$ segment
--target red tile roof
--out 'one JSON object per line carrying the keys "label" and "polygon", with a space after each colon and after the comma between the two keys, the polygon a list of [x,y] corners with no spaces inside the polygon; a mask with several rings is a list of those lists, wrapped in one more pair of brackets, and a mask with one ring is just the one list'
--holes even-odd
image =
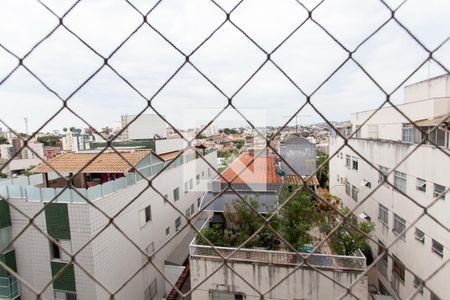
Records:
{"label": "red tile roof", "polygon": [[[281,177],[275,173],[277,166],[275,163],[275,156],[264,156],[256,157],[254,161],[247,167],[254,157],[247,154],[245,154],[234,161],[226,171],[221,175],[228,181],[232,181],[233,184],[281,184]],[[224,183],[224,179],[220,177],[220,181]],[[235,176],[239,174],[238,178]]]}

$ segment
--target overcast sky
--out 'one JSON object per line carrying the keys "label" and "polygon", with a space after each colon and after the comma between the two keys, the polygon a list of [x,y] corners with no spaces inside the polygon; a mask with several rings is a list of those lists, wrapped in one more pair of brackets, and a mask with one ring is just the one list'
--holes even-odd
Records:
{"label": "overcast sky", "polygon": [[[154,107],[178,128],[193,127],[205,123],[219,112],[228,102],[226,95],[230,98],[266,60],[266,55],[231,24],[227,23],[191,56],[191,62],[217,85],[217,89],[191,66],[186,64],[152,101]],[[309,20],[272,54],[272,60],[307,94],[311,94],[348,57],[347,53],[321,29]],[[103,60],[91,51],[64,28],[60,27],[24,60],[24,64],[61,97],[65,99],[103,64]],[[183,56],[148,26],[144,24],[110,60],[111,66],[148,98],[152,98],[159,89],[186,60]],[[427,58],[428,54],[395,21],[391,21],[356,51],[354,57],[387,92],[391,92]],[[107,57],[132,32],[142,24],[142,16],[123,0],[83,0],[64,18],[64,24],[102,55]],[[250,82],[233,97],[233,104],[256,125],[281,125],[304,103],[305,97],[272,62],[267,62]],[[108,67],[104,68],[81,89],[70,98],[67,105],[94,127],[118,126],[121,114],[136,114],[147,107],[147,102]],[[163,0],[149,15],[148,21],[185,54],[190,53],[226,19],[225,13],[208,0]],[[51,93],[24,68],[20,68],[0,86],[0,120],[18,131],[25,131],[24,118],[28,118],[30,132],[36,130],[62,106],[62,102]],[[231,15],[231,20],[268,52],[273,51],[309,14],[295,0],[245,0]],[[377,108],[386,97],[354,62],[349,61],[324,85],[310,99],[329,121],[348,120],[351,112]],[[390,17],[390,11],[378,0],[326,0],[311,16],[351,51],[372,32]],[[1,0],[0,5],[0,44],[21,58],[60,21],[35,0]],[[395,16],[427,47],[432,50],[450,36],[450,0],[410,0],[399,9]],[[66,109],[47,125],[42,131],[74,126],[84,128],[88,126]],[[407,84],[446,72],[433,62],[424,65]],[[19,62],[0,47],[0,81],[4,78]],[[234,111],[229,110],[216,121],[216,126],[245,125],[245,121]],[[62,16],[75,1],[41,0],[58,15]],[[306,124],[324,121],[309,106],[299,114],[299,124]],[[434,56],[450,69],[450,40]],[[131,1],[140,12],[147,13],[156,1]],[[231,10],[237,1],[216,1],[227,11]],[[396,103],[403,102],[403,91],[401,87],[393,96]],[[312,8],[317,1],[303,1],[305,7]],[[386,1],[394,8],[402,1]]]}

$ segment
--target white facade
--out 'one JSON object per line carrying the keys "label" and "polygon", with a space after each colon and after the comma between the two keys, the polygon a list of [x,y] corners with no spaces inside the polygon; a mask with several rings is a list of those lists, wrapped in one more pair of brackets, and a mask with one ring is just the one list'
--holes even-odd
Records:
{"label": "white facade", "polygon": [[[353,131],[358,128],[362,131],[347,143],[358,153],[347,147],[340,149],[344,142],[341,137],[330,138],[330,155],[337,153],[330,161],[330,192],[343,199],[343,204],[351,209],[358,205],[354,215],[367,214],[377,226],[373,238],[379,243],[371,242],[375,257],[381,248],[378,243],[388,246],[400,237],[389,249],[389,259],[378,262],[377,278],[373,284],[403,299],[408,299],[415,290],[414,286],[421,280],[425,279],[450,258],[450,234],[434,220],[449,228],[450,198],[448,194],[442,199],[436,199],[435,189],[444,190],[450,186],[450,166],[448,142],[449,133],[447,125],[441,126],[442,138],[438,142],[443,144],[440,149],[430,144],[421,145],[416,151],[417,143],[408,138],[407,120],[390,106],[377,111],[366,124],[359,127],[374,111],[370,111],[352,114],[351,119]],[[449,76],[443,76],[405,88],[405,103],[397,107],[414,122],[444,116],[450,112]],[[447,282],[450,277],[450,267],[446,266],[426,283],[431,291],[426,288],[412,299],[450,299],[450,287]],[[407,155],[409,157],[394,170],[386,179],[397,188],[382,182],[379,170],[390,173]],[[422,216],[424,207],[433,204],[427,211],[435,220],[427,216]],[[398,230],[410,227],[404,236],[399,235]],[[429,94],[431,99],[423,99]],[[402,194],[399,190],[403,191],[409,198]],[[374,192],[380,183],[382,185]],[[396,267],[394,271],[394,256]],[[367,197],[366,202],[361,203]]]}
{"label": "white facade", "polygon": [[[62,150],[67,151],[71,151],[78,152],[76,151],[86,150],[90,149],[90,142],[94,140],[90,135],[86,134],[73,133],[69,131],[61,138],[62,144]],[[105,139],[101,139],[102,142]]]}
{"label": "white facade", "polygon": [[[161,194],[166,195],[171,203],[165,203],[160,195],[147,185],[146,181],[142,180],[93,201],[97,209],[84,201],[68,202],[71,239],[68,246],[70,252],[75,253],[82,249],[76,256],[76,260],[82,267],[75,266],[75,276],[77,300],[109,299],[110,295],[103,287],[87,275],[86,271],[111,292],[115,292],[123,286],[119,292],[115,295],[115,299],[144,299],[145,290],[156,281],[156,295],[153,299],[161,299],[167,295],[166,283],[162,276],[150,264],[138,271],[146,262],[146,258],[129,240],[133,241],[143,251],[153,249],[157,252],[152,261],[158,269],[164,273],[164,262],[167,257],[186,235],[188,228],[176,230],[175,220],[181,215],[181,228],[186,224],[186,220],[174,207],[184,214],[188,209],[198,211],[198,200],[206,190],[206,184],[215,174],[202,159],[194,159],[183,164],[169,168],[154,179],[153,184]],[[25,231],[24,235],[14,242],[18,272],[25,280],[38,290],[43,288],[51,280],[49,240],[35,229],[30,228]],[[29,215],[37,213],[44,206],[43,202],[36,202],[31,200],[11,198],[15,205]],[[17,235],[28,222],[19,212],[11,208],[11,217],[13,236]],[[21,284],[21,300],[35,299],[35,294]],[[36,219],[36,224],[46,233],[46,220],[43,212]],[[203,157],[216,168],[216,152]],[[53,289],[51,284],[42,296],[47,299],[53,299]],[[144,209],[150,205],[151,217],[149,221],[142,217]],[[111,217],[116,215],[114,222],[123,234],[112,225],[107,227],[109,220],[103,213]],[[188,191],[184,191],[184,182],[193,179],[194,187]],[[174,191],[179,188],[179,201],[174,199]],[[88,245],[83,246],[94,238]],[[195,176],[199,176],[198,182]]]}
{"label": "white facade", "polygon": [[156,137],[163,138],[167,137],[166,126],[166,122],[157,115],[155,114],[141,114],[135,121],[136,115],[126,115],[122,116],[121,120],[123,129],[127,124],[131,123],[124,131],[122,134],[122,138],[125,140],[156,139]]}

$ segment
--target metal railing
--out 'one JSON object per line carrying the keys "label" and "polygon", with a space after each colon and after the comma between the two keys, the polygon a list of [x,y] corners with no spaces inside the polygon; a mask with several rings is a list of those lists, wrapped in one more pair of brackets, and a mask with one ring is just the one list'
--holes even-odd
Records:
{"label": "metal railing", "polygon": [[[305,263],[304,267],[313,266],[323,268],[350,271],[358,271],[362,272],[366,270],[366,258],[363,256],[348,256],[321,254],[313,254],[309,255],[306,252],[303,256],[294,252],[253,249],[247,249],[243,248],[239,249],[230,247],[223,247],[215,246],[213,249],[211,246],[197,245],[194,243],[190,243],[190,255],[195,258],[216,259],[222,259],[215,250],[217,250],[222,256],[227,257],[229,261],[252,262],[296,266]],[[308,257],[304,259],[307,255]]]}

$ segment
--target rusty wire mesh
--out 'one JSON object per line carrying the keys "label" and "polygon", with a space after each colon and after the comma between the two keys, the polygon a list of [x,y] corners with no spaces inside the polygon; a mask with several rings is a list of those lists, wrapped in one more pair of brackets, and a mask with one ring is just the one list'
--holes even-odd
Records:
{"label": "rusty wire mesh", "polygon": [[[159,1],[146,13],[142,13],[131,1],[123,0],[140,15],[142,19],[137,27],[107,56],[103,55],[65,24],[65,19],[78,4],[85,0],[78,0],[62,15],[57,14],[43,1],[35,0],[58,20],[58,24],[46,34],[23,56],[14,53],[4,44],[0,43],[1,48],[17,59],[18,63],[0,82],[0,89],[19,68],[23,68],[37,80],[46,89],[60,100],[62,105],[51,117],[28,137],[23,137],[4,121],[0,119],[1,123],[20,138],[24,144],[19,151],[0,168],[1,172],[23,149],[27,149],[36,155],[57,174],[65,179],[66,185],[56,196],[34,215],[27,215],[8,198],[0,197],[28,220],[28,224],[11,241],[4,249],[10,247],[29,227],[33,227],[49,240],[58,244],[56,240],[34,223],[36,218],[67,189],[71,189],[109,220],[108,224],[91,237],[88,242],[75,253],[71,253],[61,248],[71,258],[70,262],[79,268],[93,281],[100,286],[114,299],[123,288],[140,272],[148,265],[152,266],[157,273],[168,282],[181,298],[189,297],[203,282],[184,293],[169,280],[161,269],[151,259],[174,238],[181,230],[150,254],[140,247],[115,223],[115,219],[147,190],[153,190],[158,194],[178,213],[187,221],[181,228],[190,227],[204,238],[203,234],[193,225],[193,220],[203,212],[204,208],[191,216],[186,215],[160,191],[154,183],[155,179],[188,150],[196,151],[200,158],[224,180],[228,181],[209,163],[193,145],[195,138],[189,139],[166,118],[160,112],[153,101],[180,70],[189,65],[216,90],[229,101],[209,122],[208,126],[214,123],[225,110],[235,110],[255,132],[267,142],[266,146],[290,168],[294,170],[271,143],[294,119],[308,104],[344,141],[341,147],[334,153],[307,179],[302,179],[303,184],[279,207],[278,212],[301,190],[308,191],[338,214],[342,216],[341,220],[313,250],[310,254],[300,253],[272,228],[269,221],[275,214],[265,217],[249,206],[263,221],[264,225],[231,253],[225,256],[223,251],[219,251],[209,240],[208,243],[223,262],[219,268],[226,267],[244,282],[251,286],[243,275],[236,272],[227,264],[231,257],[244,248],[246,244],[264,228],[268,228],[294,252],[305,257],[286,277],[263,290],[255,290],[261,300],[299,268],[308,266],[323,276],[332,280],[318,268],[308,262],[308,258],[312,257],[322,244],[332,236],[344,223],[363,233],[351,223],[346,222],[355,210],[366,202],[383,185],[395,186],[386,179],[391,174],[419,148],[426,143],[432,144],[448,158],[449,153],[427,137],[443,123],[435,125],[431,132],[424,132],[391,100],[391,96],[407,82],[414,74],[430,60],[440,66],[446,73],[450,73],[446,66],[434,57],[435,53],[448,42],[449,36],[433,49],[427,48],[415,34],[396,18],[396,14],[407,1],[400,2],[394,9],[382,0],[380,2],[391,16],[382,24],[369,34],[352,50],[345,46],[319,22],[314,18],[315,12],[326,0],[321,1],[312,8],[308,8],[300,0],[296,0],[297,4],[306,11],[308,16],[271,51],[266,50],[230,18],[245,0],[241,0],[229,11],[213,0],[210,4],[223,12],[223,21],[189,53],[184,52],[150,22],[153,13],[164,0]],[[111,143],[120,136],[127,127],[146,111],[151,110],[170,125],[189,145],[152,178],[147,178],[137,170],[147,183],[146,187],[135,197],[112,216],[107,215],[93,202],[74,188],[71,179],[81,173],[83,169],[71,177],[64,176],[28,145],[38,132],[46,126],[64,110],[70,111],[90,128],[94,127],[76,111],[67,105],[80,90],[104,68],[108,68],[145,101],[146,107],[119,132],[107,141],[107,146],[94,156],[92,161],[110,148],[125,161],[129,166],[133,167]],[[305,183],[311,178],[345,147],[351,150],[362,160],[374,169],[379,171],[379,166],[368,160],[353,147],[349,141],[357,135],[356,131],[347,137],[342,135],[318,108],[312,100],[317,91],[331,79],[348,61],[353,62],[384,95],[384,100],[362,124],[366,124],[373,115],[385,105],[390,105],[420,132],[425,136],[407,155],[392,168],[364,199],[360,200],[354,209],[345,215],[332,206]],[[346,53],[347,58],[322,81],[312,92],[308,93],[298,84],[272,59],[272,55],[284,44],[308,21],[313,22]],[[291,108],[294,112],[272,137],[268,138],[246,117],[245,113],[234,105],[233,101],[243,87],[249,83],[268,62],[272,63],[281,74],[306,98],[306,102],[300,106]],[[27,66],[27,59],[39,45],[44,44],[58,28],[63,28],[104,62],[66,97],[62,96]],[[150,98],[146,95],[122,74],[111,65],[109,61],[136,33],[140,28],[146,26],[155,32],[186,59]],[[259,51],[265,55],[265,59],[240,86],[235,93],[231,94],[225,92],[207,75],[198,68],[191,60],[192,55],[204,46],[226,23],[242,33],[242,38],[248,39]],[[429,55],[390,92],[367,71],[354,56],[357,50],[375,35],[389,22],[395,22]],[[77,255],[110,226],[114,228],[148,259],[126,282],[112,290],[109,289],[77,261]],[[41,299],[54,280],[62,274],[68,265],[60,270],[47,284],[43,289],[38,289],[0,260],[0,265],[15,277],[24,286],[33,291],[37,299]],[[399,191],[405,197],[423,209],[423,213],[407,226],[403,232],[409,231],[425,214],[449,233],[450,230],[429,212],[429,208],[433,206],[438,197],[426,207],[406,193]],[[390,248],[401,238],[400,234],[391,244],[385,246],[385,251],[378,255],[373,262],[358,278],[364,277],[370,269],[375,267],[385,254],[393,258]],[[427,278],[422,278],[422,283],[409,295],[410,300],[424,287],[428,289],[427,282],[449,263],[448,259]],[[239,175],[234,178],[211,202],[227,191],[233,191],[239,199],[244,199],[231,184]],[[352,292],[352,286],[343,286],[340,282],[335,282],[345,290],[338,300],[350,295],[357,298]],[[248,163],[247,168],[267,149],[263,149]],[[379,241],[370,235],[366,237],[380,246]],[[196,137],[206,130],[206,125]],[[408,272],[415,274],[406,266]],[[214,274],[209,274],[205,281]],[[438,295],[440,291],[432,291]],[[94,129],[94,133],[101,134]]]}

